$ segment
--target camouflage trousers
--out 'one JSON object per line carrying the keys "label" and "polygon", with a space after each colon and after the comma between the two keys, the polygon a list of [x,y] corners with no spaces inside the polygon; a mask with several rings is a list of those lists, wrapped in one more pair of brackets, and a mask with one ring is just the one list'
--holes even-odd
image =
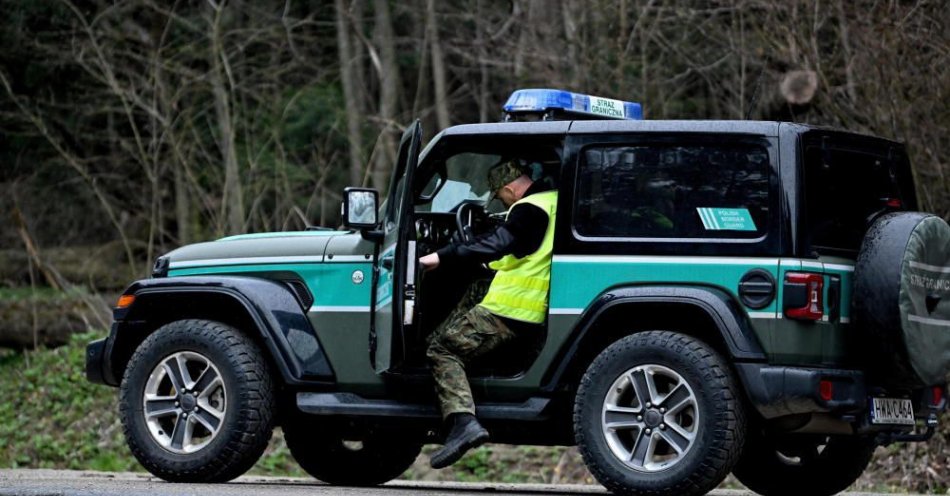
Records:
{"label": "camouflage trousers", "polygon": [[501,319],[476,303],[484,297],[484,289],[473,286],[456,309],[430,337],[427,352],[431,365],[440,407],[443,419],[454,413],[475,413],[475,407],[470,386],[465,371],[465,366],[473,360],[514,337],[514,333],[509,329]]}

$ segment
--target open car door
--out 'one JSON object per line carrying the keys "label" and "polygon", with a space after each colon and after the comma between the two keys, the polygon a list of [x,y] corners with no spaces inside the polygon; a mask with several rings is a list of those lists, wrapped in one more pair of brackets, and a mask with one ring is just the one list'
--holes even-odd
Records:
{"label": "open car door", "polygon": [[377,254],[374,276],[373,312],[370,339],[371,360],[377,373],[389,371],[400,364],[405,356],[404,325],[410,324],[414,316],[415,294],[415,279],[417,259],[414,240],[410,241],[412,209],[412,180],[418,161],[422,130],[420,121],[416,120],[403,134],[392,176],[383,225],[383,240]]}

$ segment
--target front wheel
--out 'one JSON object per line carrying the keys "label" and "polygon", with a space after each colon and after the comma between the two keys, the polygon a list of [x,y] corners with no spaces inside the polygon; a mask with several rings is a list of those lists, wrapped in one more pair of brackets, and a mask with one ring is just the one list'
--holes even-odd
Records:
{"label": "front wheel", "polygon": [[387,431],[368,432],[358,436],[344,436],[325,420],[318,417],[290,421],[284,427],[285,440],[293,457],[306,472],[318,480],[334,485],[367,486],[382,484],[398,477],[412,465],[421,450],[420,443],[398,433]]}
{"label": "front wheel", "polygon": [[130,360],[120,387],[120,415],[127,441],[132,453],[149,472],[169,482],[224,482],[241,475],[253,465],[264,451],[272,434],[275,405],[272,382],[265,359],[253,341],[236,329],[221,323],[203,320],[181,320],[163,326],[150,335],[137,349]]}
{"label": "front wheel", "polygon": [[745,432],[744,406],[739,397],[735,379],[727,365],[713,349],[697,339],[673,332],[653,331],[626,336],[608,347],[593,361],[581,381],[574,408],[575,437],[586,464],[596,479],[608,489],[617,494],[661,496],[704,495],[717,486],[731,470],[741,450]]}
{"label": "front wheel", "polygon": [[769,435],[762,433],[750,434],[743,454],[732,472],[737,479],[754,492],[767,496],[796,496],[801,495],[826,496],[836,494],[848,488],[864,471],[870,462],[877,443],[872,438],[852,436]]}

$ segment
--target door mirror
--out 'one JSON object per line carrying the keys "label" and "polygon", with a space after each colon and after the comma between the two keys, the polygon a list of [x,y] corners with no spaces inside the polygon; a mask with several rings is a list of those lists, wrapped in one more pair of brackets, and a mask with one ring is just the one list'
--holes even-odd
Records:
{"label": "door mirror", "polygon": [[343,223],[346,227],[359,230],[375,228],[378,224],[377,214],[378,212],[378,192],[374,189],[350,187],[344,189],[344,198],[342,208]]}

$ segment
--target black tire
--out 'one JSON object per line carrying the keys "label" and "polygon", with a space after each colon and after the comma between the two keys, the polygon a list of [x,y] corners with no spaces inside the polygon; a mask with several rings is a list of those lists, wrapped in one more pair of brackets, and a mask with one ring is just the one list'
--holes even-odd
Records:
{"label": "black tire", "polygon": [[296,420],[284,426],[285,441],[291,453],[300,466],[313,477],[328,484],[352,486],[372,486],[382,484],[398,477],[412,465],[421,450],[421,444],[396,433],[385,431],[371,432],[361,436],[344,437],[339,434],[340,430],[330,428],[318,418]]}
{"label": "black tire", "polygon": [[864,471],[870,462],[876,445],[873,439],[854,436],[824,436],[788,435],[781,437],[750,433],[742,456],[733,470],[734,476],[751,490],[766,496],[826,496],[836,494],[848,488]]}
{"label": "black tire", "polygon": [[[201,483],[228,481],[245,473],[259,458],[267,446],[272,434],[275,409],[273,386],[266,362],[259,349],[251,339],[234,328],[221,323],[203,320],[183,320],[170,323],[158,329],[139,346],[131,358],[120,386],[120,415],[126,439],[134,456],[149,472],[167,481]],[[183,354],[202,357],[215,367],[215,373],[221,380],[215,393],[221,402],[221,416],[214,435],[209,436],[206,444],[192,452],[177,452],[173,432],[170,447],[163,447],[145,416],[145,391],[156,382],[150,376],[169,359]],[[191,410],[192,433],[201,431],[196,418],[205,415],[200,403]],[[187,416],[177,413],[171,415],[172,430],[188,423]],[[173,388],[169,394],[179,399],[184,412],[187,386],[179,393]],[[204,376],[197,372],[193,392],[198,393]],[[161,381],[172,380],[172,373],[168,372]],[[185,446],[179,442],[177,448]]]}
{"label": "black tire", "polygon": [[853,328],[861,332],[854,339],[864,347],[861,354],[873,383],[903,387],[921,387],[943,384],[950,369],[950,333],[944,332],[950,319],[950,226],[939,217],[917,212],[897,212],[884,215],[874,221],[864,239],[856,261],[853,288]]}
{"label": "black tire", "polygon": [[[702,495],[715,488],[729,473],[741,452],[745,431],[746,416],[734,376],[725,362],[712,348],[697,339],[673,332],[652,331],[627,336],[609,346],[591,364],[580,383],[574,409],[574,426],[576,440],[586,465],[597,480],[613,493],[626,495],[675,496]],[[629,448],[631,463],[636,464],[638,444],[632,442],[643,433],[672,434],[674,422],[682,429],[687,422],[668,418],[674,410],[643,409],[651,423],[624,431],[605,428],[608,409],[625,401],[647,406],[631,398],[639,396],[630,377],[645,377],[647,372],[652,376],[678,376],[678,386],[668,386],[666,397],[659,396],[659,406],[667,405],[673,394],[684,382],[695,406],[693,410],[692,441],[673,461],[662,462],[655,471],[644,462],[639,469],[627,465],[614,450]],[[636,413],[624,413],[612,419],[636,418]],[[629,432],[629,446],[624,444],[625,432]],[[684,408],[679,415],[689,415],[689,408]],[[655,388],[659,392],[658,378],[653,378]],[[662,427],[655,426],[659,413]],[[666,451],[672,451],[673,442],[669,442]]]}

